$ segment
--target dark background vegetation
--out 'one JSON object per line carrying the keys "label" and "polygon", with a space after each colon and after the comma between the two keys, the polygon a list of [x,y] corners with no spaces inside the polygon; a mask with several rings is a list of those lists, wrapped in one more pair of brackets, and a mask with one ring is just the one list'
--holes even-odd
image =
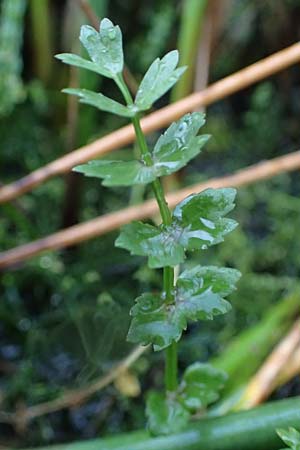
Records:
{"label": "dark background vegetation", "polygon": [[[109,369],[132,349],[125,339],[129,321],[128,312],[133,300],[142,290],[158,288],[162,274],[148,270],[144,259],[132,257],[113,246],[117,231],[66,250],[47,253],[1,273],[0,334],[0,410],[13,411],[57,397],[67,389],[84,386]],[[11,50],[12,62],[23,65],[20,79],[12,82],[10,90],[5,87],[6,66],[0,66],[1,115],[0,120],[1,150],[1,183],[7,183],[20,177],[75,148],[125,124],[125,120],[81,106],[78,124],[73,131],[67,117],[67,97],[59,91],[70,83],[70,70],[52,57],[61,51],[79,52],[78,35],[80,24],[88,22],[79,9],[76,1],[49,0],[49,10],[43,6],[47,1],[28,1],[24,19],[18,25],[20,33],[24,25],[24,41],[21,54]],[[180,364],[184,366],[195,359],[205,360],[221,351],[231,337],[260,320],[266,309],[297,285],[300,269],[300,224],[299,173],[282,175],[238,190],[237,207],[234,214],[241,226],[222,245],[201,255],[195,253],[191,263],[212,263],[237,267],[243,274],[238,290],[231,298],[234,311],[222,319],[192,327],[180,348]],[[242,91],[208,108],[205,131],[214,135],[202,155],[181,173],[177,183],[183,186],[214,176],[228,173],[261,160],[283,155],[299,148],[299,67],[295,66],[267,80]],[[127,396],[125,387],[112,385],[80,406],[38,418],[25,430],[15,430],[10,424],[0,424],[0,445],[26,446],[48,444],[92,437],[144,426],[143,394],[150,386],[162,384],[163,354],[147,354],[134,365],[127,383],[140,386],[142,394],[136,397]],[[98,180],[74,175],[54,178],[13,202],[1,206],[0,246],[2,251],[54,232],[59,229],[126,206],[134,200],[131,190],[102,188]],[[229,0],[227,11],[215,25],[217,31],[211,47],[209,84],[297,41],[299,37],[300,6],[297,0]],[[93,5],[99,17],[107,16],[122,27],[124,36],[126,61],[136,79],[140,78],[154,58],[176,47],[182,19],[182,1],[166,0],[93,0]],[[92,87],[112,97],[117,94],[110,82],[82,72],[79,82],[82,87]],[[125,157],[130,156],[131,148],[119,152]],[[166,95],[158,106],[166,105],[169,99]],[[17,104],[14,95],[19,89],[20,93]],[[150,144],[158,136],[149,137]]]}

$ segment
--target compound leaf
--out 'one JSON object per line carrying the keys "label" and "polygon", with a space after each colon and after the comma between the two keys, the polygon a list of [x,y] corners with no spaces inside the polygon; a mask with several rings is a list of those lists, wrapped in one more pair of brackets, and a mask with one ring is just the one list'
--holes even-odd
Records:
{"label": "compound leaf", "polygon": [[148,396],[146,407],[146,413],[148,420],[148,427],[150,432],[154,435],[168,435],[182,430],[188,422],[190,415],[188,411],[174,398],[166,396],[161,393],[152,390]]}
{"label": "compound leaf", "polygon": [[125,117],[133,117],[135,114],[134,110],[111,99],[107,97],[100,93],[96,93],[92,91],[85,89],[80,89],[68,88],[63,90],[63,92],[69,94],[78,96],[80,98],[80,102],[86,104],[93,106],[103,111],[110,112],[117,115]]}
{"label": "compound leaf", "polygon": [[182,401],[186,408],[191,412],[195,412],[200,409],[205,407],[219,399],[219,391],[223,388],[227,378],[226,373],[213,367],[209,364],[196,362],[187,368],[184,373],[182,382],[179,388]]}
{"label": "compound leaf", "polygon": [[101,178],[105,181],[101,182],[105,186],[129,186],[135,184],[143,184],[151,182],[155,178],[152,168],[147,166],[138,160],[132,161],[109,161],[105,160],[101,161],[96,160],[82,165],[77,166],[72,170],[82,173],[87,176]]}
{"label": "compound leaf", "polygon": [[174,303],[168,304],[165,302],[164,295],[146,293],[136,299],[136,303],[131,310],[132,320],[128,334],[128,340],[135,343],[139,343],[143,345],[152,344],[155,351],[163,349],[167,347],[174,341],[178,341],[182,333],[187,327],[188,321],[205,320],[212,320],[214,316],[227,313],[231,308],[230,304],[223,298],[231,293],[235,288],[235,284],[238,280],[240,276],[240,272],[234,269],[226,268],[220,268],[212,266],[206,267],[197,266],[193,269],[184,271],[177,280],[176,288],[174,294]]}
{"label": "compound leaf", "polygon": [[[116,246],[127,249],[132,254],[149,257],[148,263],[150,268],[158,268],[168,266],[174,266],[183,262],[185,258],[185,250],[204,249],[223,241],[225,235],[232,231],[237,225],[236,221],[222,217],[234,207],[234,200],[236,193],[235,189],[227,188],[222,189],[208,189],[198,194],[192,195],[188,197],[177,205],[173,213],[173,220],[172,224],[168,226],[162,225],[158,228],[152,227],[153,231],[151,235],[147,233],[139,233],[138,244],[134,233],[131,229],[137,227],[136,223],[127,225],[123,228],[119,237],[116,242]],[[139,223],[140,232],[143,228],[143,224]]]}
{"label": "compound leaf", "polygon": [[176,68],[179,58],[178,51],[176,50],[167,53],[162,59],[157,58],[151,65],[143,78],[136,95],[135,104],[141,112],[150,108],[151,108],[152,104],[168,91],[177,81],[186,69],[186,67]]}
{"label": "compound leaf", "polygon": [[116,78],[116,76],[122,72],[124,64],[123,58],[122,35],[119,26],[114,26],[112,22],[106,18],[100,22],[100,28],[98,33],[92,26],[84,25],[81,27],[80,40],[87,51],[92,61],[92,62],[78,56],[70,54],[62,54],[55,56],[59,59],[66,63],[90,70],[98,73],[109,78]]}

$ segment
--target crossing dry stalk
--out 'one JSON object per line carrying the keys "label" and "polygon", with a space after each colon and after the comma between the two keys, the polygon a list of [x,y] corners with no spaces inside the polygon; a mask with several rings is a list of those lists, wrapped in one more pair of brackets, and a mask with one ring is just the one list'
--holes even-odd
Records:
{"label": "crossing dry stalk", "polygon": [[[134,220],[138,220],[150,217],[158,211],[157,205],[154,200],[148,200],[142,204],[122,209],[60,231],[46,237],[15,248],[4,252],[0,253],[0,267],[2,269],[21,262],[48,250],[53,250],[68,247],[104,234],[116,229],[125,224]],[[199,192],[207,188],[236,187],[253,183],[261,180],[270,178],[278,174],[285,172],[289,172],[300,168],[300,150],[287,155],[253,165],[238,171],[233,174],[223,177],[211,179],[202,183],[196,184],[169,194],[167,196],[168,204],[172,207],[189,195],[195,192]]]}
{"label": "crossing dry stalk", "polygon": [[[171,122],[176,120],[184,114],[202,106],[207,106],[236,92],[276,73],[300,61],[300,43],[297,43],[237,72],[211,85],[207,88],[200,92],[197,92],[179,101],[150,114],[141,121],[142,129],[146,134],[170,124]],[[14,182],[0,188],[0,204],[9,201],[31,190],[51,177],[65,173],[69,171],[75,166],[99,157],[107,153],[127,145],[133,142],[135,138],[134,130],[132,125],[128,125],[117,130],[54,161],[34,171],[28,175]]]}

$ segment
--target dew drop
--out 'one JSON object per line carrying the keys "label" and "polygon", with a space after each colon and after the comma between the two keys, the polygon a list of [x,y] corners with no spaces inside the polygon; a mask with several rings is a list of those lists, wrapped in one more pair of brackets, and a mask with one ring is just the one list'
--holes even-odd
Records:
{"label": "dew drop", "polygon": [[185,133],[188,127],[188,124],[186,122],[182,122],[179,127],[178,130],[178,134],[182,135],[183,134]]}
{"label": "dew drop", "polygon": [[112,28],[108,30],[108,36],[110,40],[114,40],[116,37],[116,32],[114,28]]}
{"label": "dew drop", "polygon": [[151,310],[152,304],[153,303],[149,300],[145,300],[142,304],[141,306],[141,310],[145,312]]}

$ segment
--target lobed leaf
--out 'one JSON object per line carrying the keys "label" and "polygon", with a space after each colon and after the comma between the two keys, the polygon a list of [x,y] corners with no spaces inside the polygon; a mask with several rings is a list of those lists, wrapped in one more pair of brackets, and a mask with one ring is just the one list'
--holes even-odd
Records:
{"label": "lobed leaf", "polygon": [[135,111],[133,109],[119,103],[107,97],[100,93],[96,93],[92,91],[85,89],[80,89],[68,88],[61,91],[68,94],[79,96],[80,102],[86,104],[93,106],[103,111],[110,112],[117,115],[125,117],[132,117],[135,115]]}
{"label": "lobed leaf", "polygon": [[164,394],[154,391],[153,391],[148,395],[146,407],[146,413],[148,420],[148,427],[150,432],[154,435],[168,435],[182,430],[186,425],[190,415],[188,411],[178,402],[176,398],[169,396],[165,396]]}
{"label": "lobed leaf", "polygon": [[102,74],[100,70],[98,65],[77,55],[69,53],[61,53],[63,54],[58,54],[54,56],[66,64],[89,70],[95,72],[99,74]]}
{"label": "lobed leaf", "polygon": [[234,269],[226,268],[218,268],[213,266],[205,267],[198,266],[193,269],[184,271],[178,278],[174,295],[174,303],[168,305],[165,301],[164,295],[146,293],[136,299],[136,303],[131,310],[132,320],[128,334],[128,341],[145,345],[152,343],[155,351],[163,349],[167,347],[174,341],[178,341],[182,333],[187,327],[188,321],[205,320],[212,320],[214,316],[224,314],[230,310],[231,306],[223,297],[227,296],[235,289],[235,285],[240,276],[240,272]]}
{"label": "lobed leaf", "polygon": [[209,364],[196,362],[187,368],[184,373],[182,382],[179,388],[181,392],[180,396],[186,408],[191,412],[195,412],[200,409],[205,407],[219,399],[219,392],[224,386],[227,379],[226,373],[213,367]]}
{"label": "lobed leaf", "polygon": [[[186,250],[205,249],[224,240],[224,236],[236,228],[237,223],[233,220],[222,217],[233,209],[236,190],[229,188],[222,189],[208,189],[198,194],[192,195],[188,197],[177,205],[173,213],[173,223],[169,226],[162,225],[158,228],[138,222],[124,226],[116,242],[116,246],[126,249],[135,255],[144,256],[148,256],[148,263],[150,268],[158,268],[168,266],[176,266],[184,261]],[[149,235],[149,227],[151,227],[151,232]],[[138,236],[134,233],[138,230]]]}
{"label": "lobed leaf", "polygon": [[155,351],[161,350],[167,347],[174,341],[178,341],[182,335],[182,330],[186,328],[186,317],[178,312],[175,305],[166,305],[162,296],[158,294],[145,293],[136,299],[136,303],[131,309],[130,313],[133,318],[129,329],[127,338],[129,342],[138,343],[145,345],[152,344]]}
{"label": "lobed leaf", "polygon": [[141,112],[150,108],[156,100],[157,100],[163,95],[175,84],[186,69],[186,67],[176,68],[179,58],[178,51],[176,50],[167,53],[162,59],[157,58],[151,65],[143,78],[136,95],[135,104]]}
{"label": "lobed leaf", "polygon": [[56,55],[57,58],[68,64],[96,72],[109,78],[114,78],[123,71],[124,61],[122,43],[122,35],[119,26],[114,26],[112,22],[106,18],[100,22],[100,28],[98,33],[92,26],[84,25],[81,27],[80,40],[87,51],[92,61],[87,60],[76,55],[70,54],[62,54]]}

